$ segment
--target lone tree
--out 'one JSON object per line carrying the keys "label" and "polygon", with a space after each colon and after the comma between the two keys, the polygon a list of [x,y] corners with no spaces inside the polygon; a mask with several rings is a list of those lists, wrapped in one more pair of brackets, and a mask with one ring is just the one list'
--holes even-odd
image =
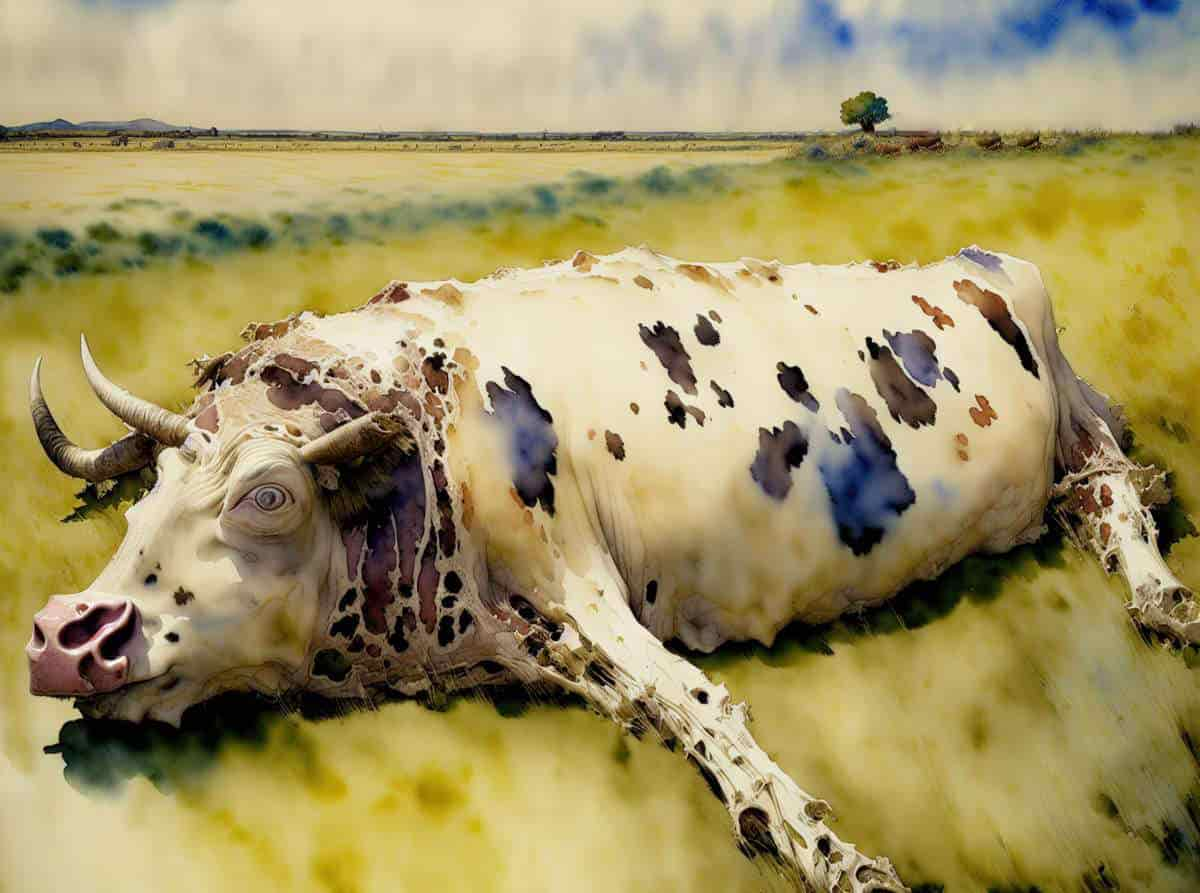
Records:
{"label": "lone tree", "polygon": [[864,91],[844,101],[841,105],[841,121],[848,125],[859,124],[864,132],[873,133],[875,129],[875,125],[884,121],[891,117],[888,108],[887,99],[869,91]]}

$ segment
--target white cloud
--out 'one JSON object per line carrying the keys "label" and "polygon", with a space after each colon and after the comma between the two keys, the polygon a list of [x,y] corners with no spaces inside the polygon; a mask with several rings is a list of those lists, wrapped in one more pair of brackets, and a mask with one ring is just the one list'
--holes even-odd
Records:
{"label": "white cloud", "polygon": [[[0,0],[0,120],[13,124],[61,115],[73,119],[151,116],[195,126],[429,129],[776,129],[838,127],[837,105],[846,95],[868,87],[889,96],[898,126],[1095,126],[1149,128],[1200,116],[1200,19],[1192,8],[1171,21],[1146,18],[1126,33],[1110,35],[1093,22],[1082,22],[1049,53],[1025,52],[1004,58],[988,54],[998,13],[1037,5],[1036,0],[902,2],[898,0],[753,0],[723,12],[720,4],[673,0],[653,7],[631,0],[587,4],[531,0],[503,5],[447,0],[435,4],[381,0],[295,0],[277,8],[257,0],[186,0],[131,9],[71,0]],[[852,27],[854,49],[838,48],[833,35],[839,21]],[[926,28],[905,41],[895,35],[899,24]]]}

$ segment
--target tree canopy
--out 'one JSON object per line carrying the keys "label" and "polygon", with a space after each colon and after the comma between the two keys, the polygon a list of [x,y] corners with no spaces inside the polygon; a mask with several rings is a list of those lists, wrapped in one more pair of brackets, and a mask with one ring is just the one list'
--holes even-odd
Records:
{"label": "tree canopy", "polygon": [[876,125],[891,117],[886,98],[869,91],[863,91],[841,103],[841,121],[848,125],[859,124],[864,131],[873,132]]}

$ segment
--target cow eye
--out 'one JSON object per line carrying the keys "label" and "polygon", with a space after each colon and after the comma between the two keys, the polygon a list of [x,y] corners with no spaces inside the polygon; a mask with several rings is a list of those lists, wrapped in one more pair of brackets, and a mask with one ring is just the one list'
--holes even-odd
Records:
{"label": "cow eye", "polygon": [[274,512],[285,506],[289,500],[289,494],[280,486],[272,484],[266,484],[255,489],[252,495],[256,506],[264,512]]}

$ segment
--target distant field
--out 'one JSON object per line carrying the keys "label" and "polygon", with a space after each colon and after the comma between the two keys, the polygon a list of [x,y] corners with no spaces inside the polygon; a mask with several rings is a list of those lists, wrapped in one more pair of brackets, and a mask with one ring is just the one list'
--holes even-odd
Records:
{"label": "distant field", "polygon": [[[608,141],[579,140],[515,141],[461,139],[440,141],[430,140],[317,139],[291,138],[200,137],[174,139],[173,151],[324,151],[442,152],[451,151],[482,152],[617,152],[738,151],[779,148],[778,140],[630,140]],[[154,150],[163,136],[130,137],[127,145],[114,145],[110,136],[67,137],[11,139],[0,143],[0,152],[11,151],[63,152],[96,151],[124,152]]]}
{"label": "distant field", "polygon": [[[683,760],[575,708],[462,700],[437,713],[408,702],[323,721],[271,714],[213,734],[135,733],[76,723],[69,705],[29,698],[22,648],[45,594],[79,590],[100,570],[123,532],[120,518],[62,526],[76,488],[41,457],[26,412],[26,387],[34,356],[44,355],[47,396],[70,435],[93,446],[121,431],[86,389],[76,350],[83,329],[107,372],[135,391],[174,407],[190,400],[188,358],[233,348],[242,325],[307,308],[335,312],[359,305],[390,279],[479,278],[495,269],[642,243],[691,261],[754,257],[839,264],[869,258],[929,263],[974,242],[1038,262],[1052,296],[1064,346],[1078,372],[1125,404],[1141,457],[1171,468],[1178,502],[1164,518],[1171,564],[1185,582],[1200,586],[1200,438],[1200,138],[1062,136],[1038,149],[989,152],[948,134],[949,150],[884,156],[848,137],[716,154],[615,144],[578,151],[399,151],[322,143],[311,151],[195,148],[143,152],[106,146],[23,152],[11,141],[0,148],[0,453],[6,522],[0,545],[0,798],[0,890],[456,891],[762,891],[764,877],[731,846],[724,813]],[[1191,891],[1200,888],[1199,657],[1143,643],[1124,614],[1122,584],[1056,537],[1009,556],[973,559],[858,620],[786,632],[773,648],[735,647],[700,662],[752,706],[758,740],[804,787],[832,802],[839,836],[894,860],[908,882],[946,891]],[[63,779],[63,755],[41,752],[61,739],[78,792]],[[63,840],[52,872],[44,865],[45,841]],[[120,796],[100,796],[95,785],[118,782]]]}

